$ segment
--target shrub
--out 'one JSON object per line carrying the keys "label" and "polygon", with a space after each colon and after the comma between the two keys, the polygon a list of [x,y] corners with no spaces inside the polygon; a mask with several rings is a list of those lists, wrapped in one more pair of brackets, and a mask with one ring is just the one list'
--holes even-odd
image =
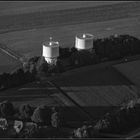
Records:
{"label": "shrub", "polygon": [[60,116],[60,112],[57,110],[56,110],[55,106],[54,108],[52,108],[51,120],[51,124],[52,126],[57,128],[60,127],[61,123]]}
{"label": "shrub", "polygon": [[66,58],[70,57],[71,53],[69,48],[61,48],[60,46],[59,50],[59,54],[60,52],[59,58],[63,59]]}
{"label": "shrub", "polygon": [[76,51],[71,55],[70,60],[71,65],[76,66],[82,66],[90,64],[94,63],[93,62],[93,60],[92,62],[93,58],[92,54],[88,51]]}
{"label": "shrub", "polygon": [[9,101],[8,100],[3,102],[0,104],[0,110],[2,117],[6,117],[5,118],[13,116],[14,114],[15,113],[13,104]]}
{"label": "shrub", "polygon": [[39,132],[37,125],[34,123],[32,123],[28,122],[30,123],[25,123],[24,127],[23,128],[18,135],[18,138],[37,138],[38,134],[38,130]]}
{"label": "shrub", "polygon": [[33,113],[34,109],[31,105],[27,104],[23,104],[22,106],[21,104],[19,111],[21,120],[22,119],[23,120],[27,120],[28,121],[29,120],[30,122],[31,118],[31,117]]}
{"label": "shrub", "polygon": [[57,71],[60,72],[60,73],[65,71],[64,65],[63,64],[61,60],[57,60],[56,65]]}
{"label": "shrub", "polygon": [[89,126],[84,125],[83,127],[82,125],[82,127],[75,130],[74,129],[73,136],[73,137],[78,138],[91,138],[99,136],[98,135],[98,131],[93,128],[93,127],[89,125]]}
{"label": "shrub", "polygon": [[36,68],[36,69],[39,74],[43,73],[47,73],[48,71],[48,67],[49,69],[48,63],[46,62],[44,57],[40,57],[40,58],[37,63]]}
{"label": "shrub", "polygon": [[37,63],[40,57],[41,56],[35,56],[31,58],[27,61],[34,64]]}
{"label": "shrub", "polygon": [[43,105],[41,106],[40,106],[35,109],[31,118],[33,122],[43,125],[42,124],[46,125],[44,124],[51,125],[51,113],[52,113],[50,108],[44,105]]}

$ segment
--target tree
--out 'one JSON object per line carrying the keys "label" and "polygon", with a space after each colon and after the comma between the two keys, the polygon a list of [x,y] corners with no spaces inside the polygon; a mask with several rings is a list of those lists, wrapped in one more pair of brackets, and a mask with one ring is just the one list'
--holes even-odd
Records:
{"label": "tree", "polygon": [[20,114],[20,118],[23,120],[30,121],[31,119],[32,113],[33,115],[34,108],[29,104],[25,104],[21,105],[19,110]]}
{"label": "tree", "polygon": [[59,58],[63,59],[64,58],[68,58],[71,54],[71,53],[69,48],[61,48],[60,46],[59,51],[60,55]]}
{"label": "tree", "polygon": [[36,69],[38,73],[39,74],[46,73],[47,75],[49,67],[47,62],[46,62],[44,57],[41,57],[38,61],[36,65]]}
{"label": "tree", "polygon": [[5,118],[9,117],[12,117],[14,115],[15,111],[14,107],[12,103],[10,101],[6,100],[7,101],[3,101],[0,105],[0,110],[2,117],[7,117]]}
{"label": "tree", "polygon": [[39,56],[35,56],[31,58],[27,61],[34,64],[37,63],[40,57]]}
{"label": "tree", "polygon": [[60,73],[65,71],[64,65],[63,64],[61,60],[57,60],[56,65],[57,71],[60,72]]}

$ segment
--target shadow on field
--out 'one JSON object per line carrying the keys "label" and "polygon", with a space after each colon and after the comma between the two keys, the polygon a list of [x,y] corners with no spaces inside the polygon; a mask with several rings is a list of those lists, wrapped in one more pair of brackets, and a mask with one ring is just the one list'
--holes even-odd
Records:
{"label": "shadow on field", "polygon": [[[70,73],[64,75],[58,78],[52,80],[52,82],[59,86],[63,90],[65,95],[70,97],[73,101],[77,102],[81,107],[81,109],[80,110],[76,108],[72,107],[66,108],[61,108],[63,113],[64,118],[68,118],[65,120],[69,120],[73,121],[73,120],[77,121],[82,120],[88,121],[90,117],[91,119],[96,120],[103,117],[104,114],[113,110],[117,109],[121,103],[126,102],[131,99],[135,97],[135,94],[131,91],[130,87],[134,84],[121,74],[115,69],[111,67],[104,67],[106,68],[94,69],[95,70],[91,69],[92,68],[83,71],[80,69]],[[78,114],[76,118],[74,114]]]}
{"label": "shadow on field", "polygon": [[55,83],[59,86],[62,87],[74,87],[91,86],[116,86],[127,85],[125,86],[133,85],[133,83],[131,82],[125,77],[116,70],[114,68],[110,67],[106,67],[92,70],[94,69],[89,69],[82,71],[80,69],[74,72],[69,73],[68,75],[66,74],[58,78],[55,78],[55,79],[51,81]]}
{"label": "shadow on field", "polygon": [[[115,110],[119,107],[112,106],[108,107],[98,106],[96,107],[83,107],[82,106],[83,110],[87,111],[85,113],[79,110],[75,107],[61,107],[59,108],[61,113],[62,119],[65,122],[69,121],[73,122],[74,121],[78,123],[78,122],[80,123],[82,121],[91,121],[93,122],[101,118],[103,118],[103,114],[104,115],[108,112],[112,112],[110,111]],[[88,113],[89,111],[90,113],[90,114]]]}

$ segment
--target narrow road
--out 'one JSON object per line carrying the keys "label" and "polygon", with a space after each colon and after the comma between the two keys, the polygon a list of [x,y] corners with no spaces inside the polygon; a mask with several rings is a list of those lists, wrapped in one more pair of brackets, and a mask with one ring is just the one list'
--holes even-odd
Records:
{"label": "narrow road", "polygon": [[14,51],[6,46],[5,44],[1,43],[0,44],[0,50],[6,54],[7,55],[20,62],[23,63],[23,59],[22,61],[23,56]]}

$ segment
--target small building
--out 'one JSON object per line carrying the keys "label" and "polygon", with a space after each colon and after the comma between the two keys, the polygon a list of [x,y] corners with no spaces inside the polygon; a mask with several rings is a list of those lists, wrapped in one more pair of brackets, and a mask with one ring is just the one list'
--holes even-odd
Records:
{"label": "small building", "polygon": [[57,59],[57,58],[59,55],[59,42],[53,41],[52,42],[52,37],[50,37],[50,41],[47,41],[43,43],[43,50],[42,55],[45,59],[47,62],[48,63],[54,65],[56,65]]}
{"label": "small building", "polygon": [[80,51],[81,50],[89,50],[89,51],[93,49],[93,40],[94,36],[92,34],[84,33],[85,34],[80,34],[76,35],[75,40],[75,48]]}

